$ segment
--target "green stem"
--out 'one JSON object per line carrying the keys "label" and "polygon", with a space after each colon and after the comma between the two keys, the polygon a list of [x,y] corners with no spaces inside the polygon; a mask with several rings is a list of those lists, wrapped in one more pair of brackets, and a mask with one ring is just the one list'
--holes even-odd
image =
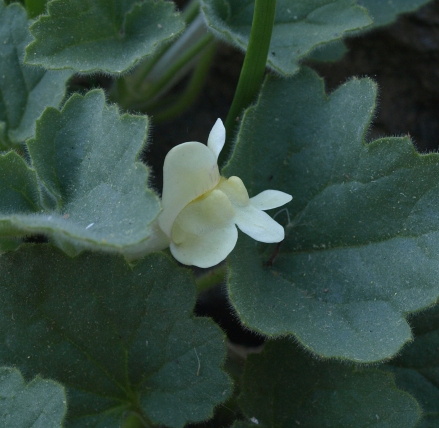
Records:
{"label": "green stem", "polygon": [[[160,123],[170,119],[179,115],[187,109],[197,98],[205,83],[205,79],[208,73],[216,48],[216,44],[209,45],[203,53],[192,74],[190,81],[184,91],[172,105],[156,113],[152,112],[154,119],[154,123]],[[150,108],[153,110],[153,106]]]}
{"label": "green stem", "polygon": [[182,17],[188,26],[188,24],[189,24],[195,19],[199,12],[199,0],[191,0],[187,6],[185,8],[182,13]]}
{"label": "green stem", "polygon": [[[145,95],[145,99],[150,100],[170,86],[176,77],[178,72],[186,65],[197,55],[210,43],[215,39],[212,34],[208,33],[199,39],[199,41],[192,46],[176,61],[172,64],[159,80],[154,82],[150,87],[150,89],[147,87],[141,90]],[[148,82],[144,85],[147,86]]]}
{"label": "green stem", "polygon": [[247,50],[234,98],[226,120],[227,141],[226,146],[226,150],[222,151],[221,161],[227,160],[235,127],[240,118],[243,109],[247,107],[253,102],[259,91],[263,80],[274,22],[276,6],[276,0],[256,0],[255,5],[251,31]]}
{"label": "green stem", "polygon": [[200,276],[195,280],[196,284],[197,294],[198,294],[207,289],[217,284],[224,282],[226,278],[227,268],[226,264],[222,264],[205,274]]}

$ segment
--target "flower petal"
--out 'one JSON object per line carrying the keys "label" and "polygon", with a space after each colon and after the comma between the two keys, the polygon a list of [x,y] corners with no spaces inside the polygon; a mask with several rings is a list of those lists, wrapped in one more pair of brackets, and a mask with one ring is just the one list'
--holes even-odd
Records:
{"label": "flower petal", "polygon": [[212,151],[205,145],[198,142],[188,142],[179,145],[170,150],[165,159],[163,171],[163,185],[162,202],[163,210],[159,217],[159,225],[166,235],[170,237],[172,226],[175,220],[184,207],[193,200],[214,188],[218,183],[220,179],[216,158]]}
{"label": "flower petal", "polygon": [[283,226],[282,226],[274,220],[266,213],[256,208],[252,204],[245,207],[235,207],[235,222],[241,231],[245,233],[254,239],[261,242],[270,243],[279,242],[283,240],[285,235]]}
{"label": "flower petal", "polygon": [[233,221],[235,213],[226,195],[218,190],[214,190],[206,196],[189,204],[179,215],[175,221],[172,230],[171,252],[176,259],[185,265],[193,265],[204,268],[213,266],[223,261],[236,245],[238,233]]}
{"label": "flower petal", "polygon": [[225,128],[221,119],[217,119],[217,120],[212,129],[209,135],[208,140],[207,146],[211,149],[217,159],[225,143],[225,139],[226,135]]}
{"label": "flower petal", "polygon": [[244,184],[240,178],[236,176],[233,176],[228,179],[221,178],[221,180],[217,188],[223,191],[228,197],[232,205],[237,207],[241,207],[249,205],[250,201],[247,190]]}
{"label": "flower petal", "polygon": [[286,193],[280,191],[274,190],[266,190],[251,198],[250,199],[250,203],[256,208],[263,210],[267,210],[279,207],[291,201],[292,200],[292,196]]}

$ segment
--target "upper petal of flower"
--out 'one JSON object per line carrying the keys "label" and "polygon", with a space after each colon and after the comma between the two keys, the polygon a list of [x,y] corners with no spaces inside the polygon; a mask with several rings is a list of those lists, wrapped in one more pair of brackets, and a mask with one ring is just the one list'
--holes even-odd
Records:
{"label": "upper petal of flower", "polygon": [[266,190],[251,198],[250,199],[250,203],[255,207],[261,210],[267,210],[279,207],[291,201],[292,200],[292,196],[286,193],[280,191],[274,190]]}
{"label": "upper petal of flower", "polygon": [[174,223],[172,230],[172,238],[170,249],[174,257],[183,264],[192,265],[204,268],[213,266],[223,261],[236,245],[238,234],[234,222],[235,212],[227,196],[221,191],[215,189],[203,197],[187,205],[180,213]]}
{"label": "upper petal of flower", "polygon": [[218,118],[212,129],[209,135],[208,140],[207,146],[211,149],[217,159],[225,143],[226,132],[222,120]]}
{"label": "upper petal of flower", "polygon": [[205,145],[198,142],[187,142],[177,146],[170,150],[165,159],[163,171],[163,185],[162,202],[163,210],[159,217],[159,224],[162,230],[170,237],[173,223],[179,214],[186,205],[198,197],[211,190],[218,184],[220,177],[216,158],[213,152]]}

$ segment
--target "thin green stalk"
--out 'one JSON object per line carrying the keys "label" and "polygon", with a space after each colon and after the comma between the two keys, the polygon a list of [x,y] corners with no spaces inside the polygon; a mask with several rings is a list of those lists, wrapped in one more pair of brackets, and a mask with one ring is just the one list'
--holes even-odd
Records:
{"label": "thin green stalk", "polygon": [[191,0],[187,6],[184,9],[182,13],[182,17],[188,26],[194,19],[195,19],[199,12],[199,0]]}
{"label": "thin green stalk", "polygon": [[223,149],[220,161],[227,159],[235,127],[243,110],[253,102],[259,91],[263,80],[274,22],[276,6],[276,0],[256,0],[255,5],[251,32],[248,46],[234,98],[226,120],[227,141],[226,146],[226,150]]}
{"label": "thin green stalk", "polygon": [[[151,59],[145,61],[130,75],[121,77],[117,79],[113,88],[110,94],[111,99],[112,98],[123,106],[128,107],[132,99],[135,99],[138,94],[137,89],[143,82],[154,67],[164,55],[173,45],[173,43],[169,43],[160,47]],[[182,13],[182,17],[188,27],[195,19],[199,12],[199,0],[191,0]],[[126,98],[129,102],[124,102]]]}
{"label": "thin green stalk", "polygon": [[[177,116],[186,110],[197,98],[205,83],[205,80],[207,75],[216,50],[216,44],[213,43],[208,46],[202,56],[199,60],[193,72],[189,82],[184,91],[173,104],[162,110],[157,113],[152,112],[154,119],[154,123],[159,123]],[[153,105],[150,110],[153,110]]]}
{"label": "thin green stalk", "polygon": [[196,284],[197,294],[198,294],[207,289],[217,284],[224,282],[226,278],[227,268],[226,264],[223,264],[213,269],[207,273],[197,278],[195,282]]}
{"label": "thin green stalk", "polygon": [[180,70],[187,64],[197,55],[210,43],[215,39],[212,34],[209,33],[202,37],[201,37],[199,41],[190,48],[175,62],[168,69],[159,80],[154,82],[150,89],[148,88],[141,89],[142,93],[144,90],[145,98],[151,100],[155,96],[164,90],[175,77]]}

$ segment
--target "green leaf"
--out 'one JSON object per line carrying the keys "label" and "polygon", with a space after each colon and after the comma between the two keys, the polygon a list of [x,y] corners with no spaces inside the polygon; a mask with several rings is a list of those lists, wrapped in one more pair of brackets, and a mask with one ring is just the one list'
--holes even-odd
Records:
{"label": "green leaf", "polygon": [[98,253],[80,255],[72,260],[53,247],[42,244],[23,246],[17,251],[0,256],[0,344],[0,362],[16,366],[29,378],[37,374],[63,382],[69,398],[68,427],[102,426],[108,428],[119,427],[123,416],[135,412],[145,420],[171,427],[183,427],[186,423],[204,420],[212,415],[213,407],[226,399],[231,391],[231,384],[228,377],[221,369],[225,355],[224,334],[209,318],[193,318],[192,313],[196,296],[193,278],[189,271],[178,267],[166,256],[156,253],[148,256],[131,269],[122,258]]}
{"label": "green leaf", "polygon": [[398,357],[388,367],[395,375],[398,387],[407,391],[415,397],[421,405],[423,412],[423,418],[418,428],[433,428],[439,426],[439,304],[429,310],[412,318],[411,323],[414,329],[416,336],[414,342],[406,346]]}
{"label": "green leaf", "polygon": [[34,18],[41,14],[45,12],[47,0],[24,0],[24,2],[28,15],[30,18]]}
{"label": "green leaf", "polygon": [[64,71],[60,72],[46,71],[37,67],[22,64],[25,46],[32,40],[28,28],[28,23],[25,10],[17,2],[5,7],[4,0],[0,0],[0,55],[1,59],[0,64],[0,151],[23,142],[34,134],[36,120],[47,106],[59,106],[64,96],[66,82],[73,73]]}
{"label": "green leaf", "polygon": [[368,79],[353,79],[327,97],[321,79],[312,71],[306,69],[295,78],[284,80],[268,77],[257,105],[245,112],[233,157],[224,172],[226,176],[237,175],[243,180],[252,196],[268,188],[280,190],[293,195],[293,201],[276,213],[276,220],[286,226],[286,238],[279,246],[258,244],[248,238],[240,238],[231,258],[229,281],[230,299],[245,326],[270,336],[293,334],[304,347],[322,356],[369,362],[390,358],[412,337],[405,315],[431,305],[439,297],[439,256],[437,250],[439,242],[439,180],[439,158],[437,154],[419,156],[408,138],[386,138],[366,145],[363,141],[375,107],[376,85]]}
{"label": "green leaf", "polygon": [[[99,250],[120,252],[130,257],[150,245],[152,233],[151,224],[160,210],[159,198],[147,188],[148,168],[137,160],[147,137],[148,119],[144,117],[119,114],[115,106],[106,106],[104,92],[95,89],[84,97],[76,94],[69,99],[61,112],[53,108],[46,109],[38,123],[36,137],[28,142],[29,153],[41,186],[41,199],[45,211],[29,215],[28,211],[37,210],[34,206],[17,209],[18,201],[11,212],[0,205],[3,222],[8,224],[8,229],[0,230],[3,235],[32,234],[39,233],[49,235],[54,243],[72,256],[87,248]],[[21,189],[24,185],[20,184],[17,188]]]}
{"label": "green leaf", "polygon": [[430,0],[396,0],[398,1],[390,0],[358,0],[358,4],[368,9],[370,15],[374,20],[373,28],[386,25],[396,20],[399,14],[411,12],[432,1]]}
{"label": "green leaf", "polygon": [[64,69],[68,68],[82,72],[104,71],[108,73],[117,74],[126,72],[141,60],[153,54],[159,47],[175,38],[184,28],[183,20],[175,11],[174,3],[161,0],[146,0],[142,3],[135,0],[52,0],[47,5],[48,15],[41,16],[30,28],[35,40],[27,47],[25,61],[30,64],[41,65],[48,69]]}
{"label": "green leaf", "polygon": [[[293,2],[289,0],[278,0],[275,21],[267,64],[271,68],[278,73],[285,76],[291,76],[299,70],[299,61],[318,46],[332,41],[341,39],[345,33],[369,26],[372,22],[365,9],[357,6],[355,0],[302,0]],[[200,4],[208,25],[216,36],[228,42],[245,51],[248,45],[253,13],[254,1],[230,0],[201,0]]]}
{"label": "green leaf", "polygon": [[23,378],[17,369],[2,367],[0,369],[0,423],[3,428],[51,428],[62,427],[62,422],[66,412],[66,400],[64,388],[56,382],[49,380],[45,380],[38,377],[26,385]]}
{"label": "green leaf", "polygon": [[368,427],[385,428],[414,427],[421,416],[421,411],[415,399],[408,394],[396,388],[393,378],[390,374],[373,369],[360,369],[332,362],[320,362],[297,351],[296,347],[290,340],[266,343],[263,353],[249,355],[243,379],[242,393],[240,397],[240,404],[246,415],[257,420],[259,426],[276,428],[297,426],[304,427],[364,428]]}

